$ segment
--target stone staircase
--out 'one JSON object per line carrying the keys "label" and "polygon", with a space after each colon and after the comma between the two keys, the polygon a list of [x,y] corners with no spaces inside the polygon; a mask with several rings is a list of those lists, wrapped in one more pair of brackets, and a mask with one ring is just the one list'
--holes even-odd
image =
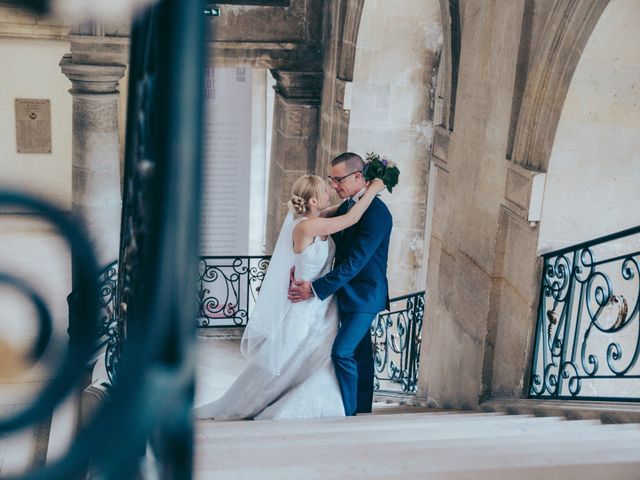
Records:
{"label": "stone staircase", "polygon": [[344,418],[297,420],[225,422],[199,421],[196,425],[196,441],[195,476],[196,480],[215,479],[346,479],[371,478],[501,480],[579,479],[584,480],[640,480],[640,424],[603,424],[598,420],[567,420],[562,417],[538,417],[530,415],[507,415],[503,413],[436,411],[432,409],[407,407],[403,409],[381,409],[372,415]]}

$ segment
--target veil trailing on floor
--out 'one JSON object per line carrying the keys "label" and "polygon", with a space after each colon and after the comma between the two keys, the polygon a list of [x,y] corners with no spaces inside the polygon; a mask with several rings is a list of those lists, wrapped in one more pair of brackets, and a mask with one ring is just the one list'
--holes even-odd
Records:
{"label": "veil trailing on floor", "polygon": [[249,317],[248,323],[241,341],[241,352],[246,359],[251,362],[275,375],[279,375],[282,367],[283,337],[283,323],[287,313],[292,304],[287,298],[290,278],[290,270],[294,264],[295,257],[293,249],[293,230],[297,222],[291,209],[285,219],[275,246],[270,263],[254,307]]}

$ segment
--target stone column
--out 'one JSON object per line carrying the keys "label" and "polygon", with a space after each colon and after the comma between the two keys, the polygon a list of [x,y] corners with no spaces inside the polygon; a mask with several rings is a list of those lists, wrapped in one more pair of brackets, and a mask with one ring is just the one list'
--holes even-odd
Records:
{"label": "stone column", "polygon": [[286,203],[289,199],[292,185],[297,178],[304,174],[315,172],[316,152],[319,129],[319,116],[323,74],[319,72],[294,72],[272,71],[273,75],[276,80],[276,91],[269,179],[267,219],[266,252],[271,254],[279,231],[287,211]]}
{"label": "stone column", "polygon": [[65,55],[60,63],[62,71],[71,81],[72,85],[70,92],[73,97],[72,108],[73,112],[72,177],[72,212],[83,224],[94,247],[99,265],[103,266],[118,258],[121,212],[120,159],[118,119],[118,82],[124,76],[125,65],[95,65],[74,63],[70,55]]}

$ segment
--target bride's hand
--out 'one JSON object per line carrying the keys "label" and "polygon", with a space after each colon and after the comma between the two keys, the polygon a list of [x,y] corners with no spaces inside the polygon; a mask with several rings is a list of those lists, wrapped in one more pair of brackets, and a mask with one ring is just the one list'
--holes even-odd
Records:
{"label": "bride's hand", "polygon": [[376,193],[383,191],[386,187],[384,183],[381,179],[377,178],[376,178],[369,182],[369,183],[367,187],[367,190],[372,190]]}

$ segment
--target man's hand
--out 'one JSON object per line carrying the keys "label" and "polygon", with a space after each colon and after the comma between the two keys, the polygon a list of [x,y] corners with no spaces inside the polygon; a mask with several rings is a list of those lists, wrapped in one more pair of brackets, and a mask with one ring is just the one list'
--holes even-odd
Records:
{"label": "man's hand", "polygon": [[313,293],[311,287],[311,283],[307,281],[298,281],[294,279],[291,281],[288,293],[288,299],[294,303],[296,303],[307,300],[313,297]]}

